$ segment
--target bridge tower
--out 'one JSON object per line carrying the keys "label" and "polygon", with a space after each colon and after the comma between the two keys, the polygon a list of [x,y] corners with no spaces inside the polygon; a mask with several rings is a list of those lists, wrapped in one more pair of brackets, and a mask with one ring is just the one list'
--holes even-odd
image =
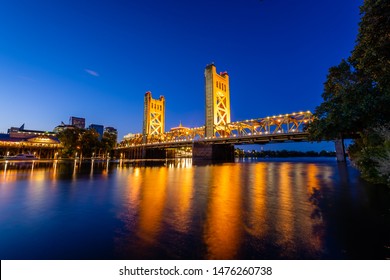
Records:
{"label": "bridge tower", "polygon": [[144,108],[143,131],[143,142],[146,143],[149,136],[161,134],[165,132],[165,100],[164,96],[160,96],[159,99],[153,99],[150,91],[145,93],[144,102]]}
{"label": "bridge tower", "polygon": [[224,134],[224,127],[226,124],[231,122],[230,115],[230,96],[229,77],[227,72],[222,72],[218,75],[216,71],[216,66],[212,63],[205,68],[205,84],[206,106],[206,110],[205,137],[210,137],[214,136],[217,132],[220,134]]}

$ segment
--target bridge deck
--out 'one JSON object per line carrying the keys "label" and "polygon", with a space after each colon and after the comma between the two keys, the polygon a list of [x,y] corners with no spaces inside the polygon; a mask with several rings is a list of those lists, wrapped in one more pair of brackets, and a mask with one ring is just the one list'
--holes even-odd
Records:
{"label": "bridge deck", "polygon": [[290,132],[288,133],[262,134],[256,134],[241,136],[232,136],[222,137],[224,136],[209,138],[207,139],[205,138],[197,140],[190,140],[182,139],[171,141],[164,141],[151,143],[141,144],[132,144],[125,146],[120,146],[115,149],[119,150],[123,150],[142,147],[153,148],[176,148],[181,147],[190,146],[194,143],[215,144],[232,144],[236,145],[249,144],[257,144],[277,142],[294,141],[308,141],[308,132]]}

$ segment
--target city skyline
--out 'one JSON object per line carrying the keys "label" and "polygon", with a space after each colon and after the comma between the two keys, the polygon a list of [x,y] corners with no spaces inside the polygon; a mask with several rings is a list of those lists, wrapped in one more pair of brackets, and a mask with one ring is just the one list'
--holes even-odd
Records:
{"label": "city skyline", "polygon": [[262,1],[250,0],[244,4],[237,1],[199,1],[195,2],[159,1],[144,1],[137,3],[122,1],[104,1],[95,6],[74,1],[52,3],[21,1],[0,4],[0,34],[5,41],[0,47],[0,91],[3,98],[0,122],[0,131],[25,123],[27,128],[50,130],[73,115],[85,118],[88,124],[99,123],[118,128],[119,140],[127,133],[142,132],[143,100],[145,92],[151,91],[154,97],[164,95],[166,99],[166,131],[180,123],[189,127],[204,125],[204,67],[214,61],[218,72],[227,71],[230,77],[232,121],[289,113],[301,110],[314,110],[321,102],[321,95],[328,68],[339,63],[341,59],[348,56],[354,45],[358,28],[360,1],[325,1],[313,3],[309,1]]}

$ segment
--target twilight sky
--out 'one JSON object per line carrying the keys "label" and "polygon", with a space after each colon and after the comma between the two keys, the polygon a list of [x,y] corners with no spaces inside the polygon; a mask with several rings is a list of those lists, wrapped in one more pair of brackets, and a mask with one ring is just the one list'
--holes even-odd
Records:
{"label": "twilight sky", "polygon": [[166,99],[166,129],[176,126],[181,122],[187,127],[204,125],[204,67],[214,61],[218,72],[227,71],[230,77],[231,103],[231,116],[233,121],[303,110],[314,110],[321,101],[321,95],[328,68],[339,63],[342,58],[348,57],[353,48],[358,30],[359,10],[362,0],[208,0],[189,1],[185,0],[56,0],[0,0],[0,132],[5,132],[10,127],[25,124],[25,129],[51,130],[62,121],[68,123],[70,116],[85,117],[87,126],[92,123],[117,127],[120,138],[130,132],[142,132],[143,100],[145,91],[151,91],[154,98],[164,95]]}

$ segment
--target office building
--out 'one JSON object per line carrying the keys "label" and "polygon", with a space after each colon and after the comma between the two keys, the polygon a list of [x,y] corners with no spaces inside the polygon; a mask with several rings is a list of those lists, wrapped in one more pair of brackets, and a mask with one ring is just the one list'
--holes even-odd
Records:
{"label": "office building", "polygon": [[90,131],[92,129],[96,131],[99,135],[99,140],[101,140],[103,136],[104,128],[104,126],[102,125],[95,124],[91,124],[89,127]]}
{"label": "office building", "polygon": [[69,124],[81,129],[85,129],[85,118],[76,117],[72,116],[71,118],[70,116]]}

